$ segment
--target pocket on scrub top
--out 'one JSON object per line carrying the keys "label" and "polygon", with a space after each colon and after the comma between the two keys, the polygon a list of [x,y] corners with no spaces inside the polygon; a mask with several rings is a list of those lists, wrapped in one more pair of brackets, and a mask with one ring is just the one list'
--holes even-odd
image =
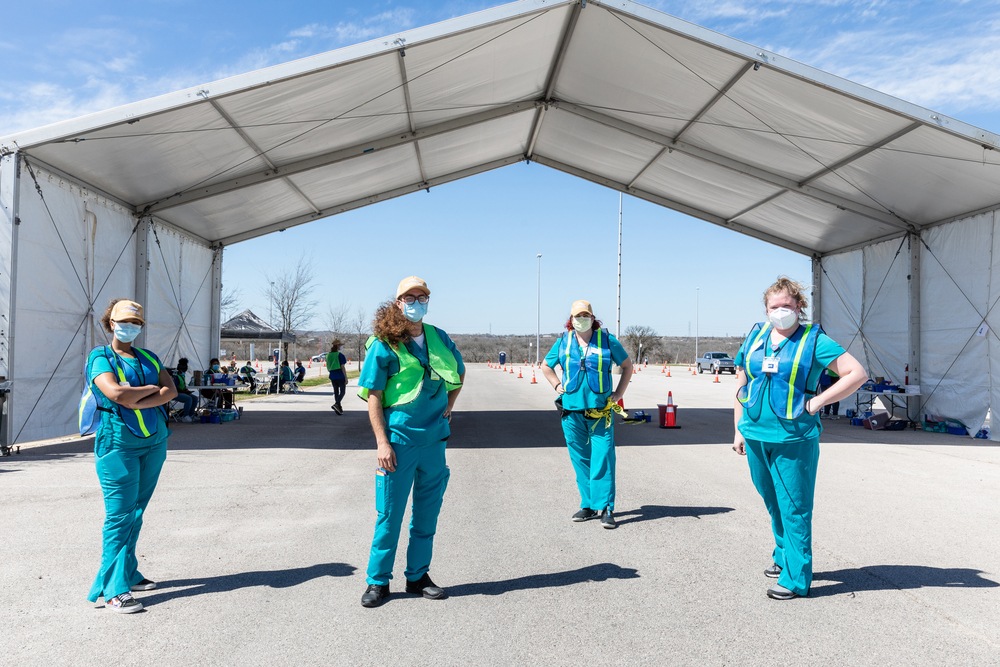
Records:
{"label": "pocket on scrub top", "polygon": [[375,480],[375,505],[377,513],[382,514],[386,513],[388,506],[388,496],[390,483],[389,478],[389,473],[383,468],[376,469]]}

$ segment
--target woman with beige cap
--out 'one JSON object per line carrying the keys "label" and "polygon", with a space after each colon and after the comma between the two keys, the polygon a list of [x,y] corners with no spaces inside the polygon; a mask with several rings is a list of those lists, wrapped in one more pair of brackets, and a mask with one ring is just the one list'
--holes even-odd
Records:
{"label": "woman with beige cap", "polygon": [[[602,527],[612,529],[617,527],[613,512],[615,501],[615,456],[613,424],[609,407],[622,399],[627,388],[633,371],[632,363],[623,347],[613,335],[601,328],[601,322],[595,319],[590,302],[578,299],[571,306],[570,316],[565,325],[566,333],[557,340],[546,356],[542,373],[560,396],[563,430],[581,498],[580,510],[571,517],[574,522],[581,522],[600,516]],[[622,367],[621,377],[612,391],[612,364]],[[553,369],[561,365],[561,377]]]}
{"label": "woman with beige cap", "polygon": [[359,396],[367,401],[369,417],[376,441],[378,466],[375,477],[376,524],[367,567],[367,587],[361,599],[364,607],[378,607],[389,597],[389,590],[402,521],[411,489],[413,496],[405,572],[405,592],[436,600],[446,598],[446,591],[434,583],[429,575],[436,526],[450,474],[445,457],[452,411],[464,379],[465,368],[461,355],[445,331],[423,322],[431,293],[425,281],[413,275],[399,282],[395,301],[387,301],[376,311],[373,330],[359,379]]}
{"label": "woman with beige cap", "polygon": [[133,613],[143,609],[130,592],[152,590],[157,585],[138,572],[136,547],[145,509],[155,488],[166,454],[168,434],[165,405],[177,395],[176,387],[168,372],[154,353],[131,345],[144,326],[143,306],[132,301],[116,298],[109,305],[101,319],[102,326],[113,336],[111,345],[95,347],[90,353],[87,365],[87,378],[96,399],[100,418],[95,437],[95,458],[97,474],[103,491],[106,514],[103,530],[103,549],[101,565],[88,598],[92,602],[104,597],[106,607],[120,613]]}

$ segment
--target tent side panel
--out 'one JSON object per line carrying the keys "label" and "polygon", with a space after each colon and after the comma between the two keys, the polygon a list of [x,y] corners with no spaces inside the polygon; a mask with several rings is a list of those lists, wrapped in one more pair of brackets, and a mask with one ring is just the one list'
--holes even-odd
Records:
{"label": "tent side panel", "polygon": [[926,245],[921,256],[921,387],[925,403],[923,412],[939,417],[956,418],[965,423],[974,434],[984,423],[991,397],[990,339],[996,335],[980,328],[991,307],[992,282],[1000,278],[991,274],[995,240],[994,215],[990,212],[926,230],[921,234]]}
{"label": "tent side panel", "polygon": [[824,331],[864,364],[864,352],[862,339],[859,333],[862,314],[861,310],[863,285],[862,274],[863,251],[858,250],[845,253],[823,257],[821,263],[822,324]]}
{"label": "tent side panel", "polygon": [[213,317],[211,290],[214,252],[207,243],[154,221],[149,232],[150,239],[148,261],[148,302],[146,306],[147,325],[145,345],[158,354],[166,365],[174,366],[179,357],[188,357],[191,369],[204,369],[210,358],[217,353],[218,341],[211,341],[211,328]]}
{"label": "tent side panel", "polygon": [[[77,406],[83,380],[82,371],[89,349],[108,340],[98,321],[111,297],[130,297],[134,286],[134,220],[131,212],[116,203],[34,166],[30,172],[23,170],[19,183],[19,218],[15,283],[16,316],[13,323],[15,345],[10,365],[14,386],[10,418],[14,443],[73,434],[77,426]],[[36,180],[42,195],[35,189]]]}
{"label": "tent side panel", "polygon": [[[13,320],[12,297],[14,285],[13,278],[15,231],[15,222],[17,214],[17,200],[18,156],[14,154],[0,155],[0,379],[5,381],[10,377],[9,364],[11,349],[10,333],[11,329],[10,324]],[[7,445],[13,441],[8,416],[9,405],[6,400],[8,394],[4,393],[0,395],[0,444]]]}

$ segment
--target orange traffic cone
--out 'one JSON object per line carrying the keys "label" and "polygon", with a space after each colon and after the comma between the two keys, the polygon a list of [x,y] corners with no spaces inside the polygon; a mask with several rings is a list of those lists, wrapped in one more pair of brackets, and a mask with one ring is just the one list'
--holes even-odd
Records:
{"label": "orange traffic cone", "polygon": [[666,370],[666,377],[670,378],[671,376],[672,378],[671,371],[668,367]]}
{"label": "orange traffic cone", "polygon": [[720,382],[718,373],[716,373],[714,378],[713,383],[718,383]]}
{"label": "orange traffic cone", "polygon": [[530,384],[537,384],[537,382],[534,370],[532,370],[532,376]]}
{"label": "orange traffic cone", "polygon": [[693,375],[697,375],[697,373],[693,366],[689,366],[690,370],[690,373]]}
{"label": "orange traffic cone", "polygon": [[660,414],[660,428],[670,428],[668,429],[680,428],[676,422],[677,406],[673,403],[672,392],[668,392],[667,404],[659,404]]}
{"label": "orange traffic cone", "polygon": [[664,364],[661,370],[661,374],[665,374],[666,372],[666,364]]}
{"label": "orange traffic cone", "polygon": [[523,379],[523,377],[521,369],[519,368],[517,377],[519,378],[517,379]]}

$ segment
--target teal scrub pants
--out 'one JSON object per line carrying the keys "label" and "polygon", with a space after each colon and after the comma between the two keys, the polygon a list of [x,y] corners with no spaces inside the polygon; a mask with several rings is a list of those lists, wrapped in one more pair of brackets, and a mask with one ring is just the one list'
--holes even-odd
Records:
{"label": "teal scrub pants", "polygon": [[580,508],[602,511],[606,508],[614,510],[615,494],[615,474],[616,460],[613,425],[608,426],[605,419],[588,419],[581,413],[571,412],[562,417],[562,426],[581,499]]}
{"label": "teal scrub pants", "polygon": [[135,552],[145,510],[156,486],[158,478],[166,457],[167,439],[145,447],[122,447],[112,444],[109,436],[99,436],[95,444],[96,471],[103,491],[106,514],[103,530],[103,542],[101,566],[87,599],[94,603],[101,596],[106,600],[125,592],[145,577],[139,572]]}
{"label": "teal scrub pants", "polygon": [[392,575],[401,526],[411,488],[413,495],[405,577],[410,581],[418,580],[429,571],[437,522],[450,474],[445,457],[446,441],[418,446],[392,443],[396,456],[396,470],[382,475],[376,474],[375,500],[377,516],[367,571],[367,584],[372,585],[388,585]]}
{"label": "teal scrub pants", "polygon": [[807,595],[812,581],[812,519],[815,487],[819,455],[819,438],[802,443],[780,444],[751,440],[745,440],[747,458],[753,483],[762,498],[771,518],[775,544],[773,559],[782,569],[777,583],[801,596]]}

